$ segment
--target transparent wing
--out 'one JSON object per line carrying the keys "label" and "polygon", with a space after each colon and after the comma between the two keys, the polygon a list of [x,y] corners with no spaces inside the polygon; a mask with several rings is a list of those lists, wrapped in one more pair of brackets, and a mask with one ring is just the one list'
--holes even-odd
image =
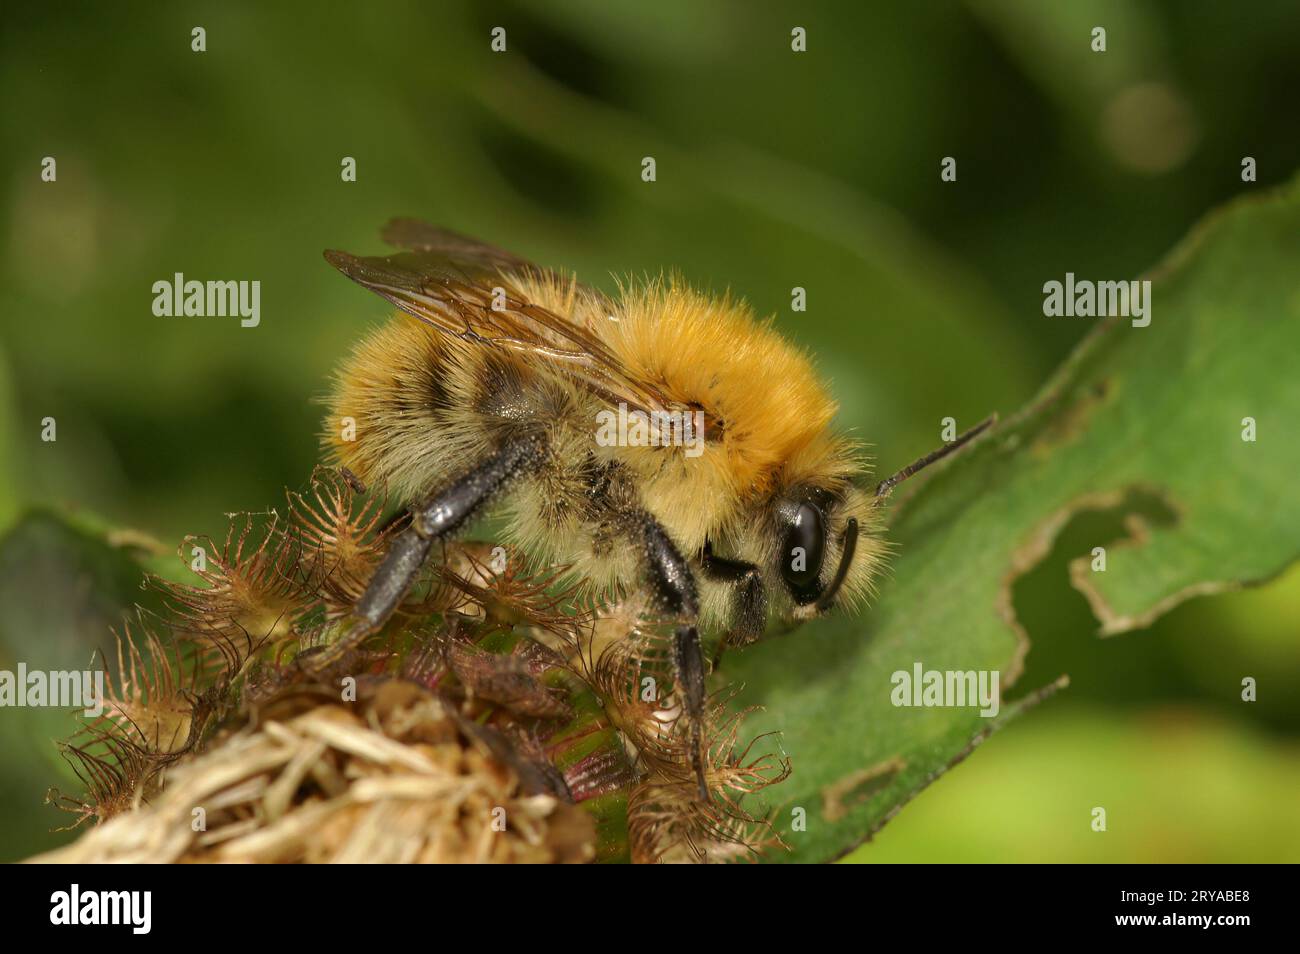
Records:
{"label": "transparent wing", "polygon": [[361,257],[337,250],[326,250],[325,259],[349,278],[385,298],[400,309],[450,335],[475,344],[519,352],[546,369],[569,376],[612,404],[626,402],[629,408],[647,412],[665,410],[669,403],[652,384],[636,379],[593,332],[525,298],[511,274],[541,270],[518,256],[474,239],[412,219],[394,219],[381,232],[386,241],[408,251],[385,257]]}
{"label": "transparent wing", "polygon": [[430,253],[435,261],[440,260],[449,265],[456,263],[462,266],[493,272],[505,270],[512,271],[537,267],[514,254],[467,236],[412,218],[393,218],[381,229],[381,237],[388,245],[414,252]]}

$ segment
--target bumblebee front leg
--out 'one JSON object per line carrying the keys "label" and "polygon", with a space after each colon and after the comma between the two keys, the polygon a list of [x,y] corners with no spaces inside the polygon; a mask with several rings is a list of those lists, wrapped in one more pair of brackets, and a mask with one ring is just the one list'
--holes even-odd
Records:
{"label": "bumblebee front leg", "polygon": [[705,771],[705,755],[702,736],[706,697],[705,672],[697,623],[699,608],[695,579],[688,563],[661,525],[647,513],[640,516],[650,588],[660,609],[679,620],[675,629],[672,657],[690,733],[692,759],[700,800],[707,801],[709,797]]}
{"label": "bumblebee front leg", "polygon": [[714,667],[726,646],[743,646],[751,644],[763,636],[767,623],[767,595],[759,568],[752,563],[718,557],[713,554],[711,542],[706,541],[701,557],[701,565],[704,575],[709,579],[730,584],[732,588],[731,626],[724,641],[717,647]]}
{"label": "bumblebee front leg", "polygon": [[421,570],[435,541],[443,539],[461,529],[489,498],[515,477],[534,468],[544,455],[546,446],[543,438],[530,432],[509,439],[474,469],[410,510],[410,525],[397,535],[353,611],[346,633],[329,651],[329,659],[336,659],[381,628],[403,599]]}

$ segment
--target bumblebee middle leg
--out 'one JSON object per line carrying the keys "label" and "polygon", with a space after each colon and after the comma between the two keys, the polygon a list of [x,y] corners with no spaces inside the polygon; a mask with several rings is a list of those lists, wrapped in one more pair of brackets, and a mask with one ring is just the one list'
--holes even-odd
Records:
{"label": "bumblebee middle leg", "polygon": [[705,755],[702,734],[706,698],[705,671],[697,622],[699,608],[697,587],[689,564],[658,521],[648,514],[640,514],[639,518],[651,591],[661,609],[678,620],[674,633],[672,657],[690,733],[692,759],[700,801],[707,801],[709,797],[705,771]]}

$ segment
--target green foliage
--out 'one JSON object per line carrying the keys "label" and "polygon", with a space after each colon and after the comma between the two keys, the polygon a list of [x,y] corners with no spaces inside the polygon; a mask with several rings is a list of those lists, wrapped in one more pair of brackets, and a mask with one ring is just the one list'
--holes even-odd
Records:
{"label": "green foliage", "polygon": [[[119,626],[126,607],[151,601],[141,588],[142,572],[160,564],[157,545],[137,533],[112,532],[85,513],[67,514],[37,508],[25,514],[0,540],[0,668],[14,673],[21,662],[34,671],[99,669],[97,654],[113,652],[112,630]],[[71,735],[79,723],[75,712],[54,708],[23,707],[0,710],[0,751],[4,751],[4,772],[0,772],[0,804],[4,805],[10,836],[3,849],[6,857],[18,857],[52,845],[50,830],[72,820],[41,804],[47,789],[53,785],[75,790],[81,785],[59,755],[55,742]]]}
{"label": "green foliage", "polygon": [[[894,707],[890,702],[891,674],[920,663],[928,670],[1000,670],[1004,690],[1020,675],[1028,643],[1014,616],[1011,586],[1047,553],[1057,533],[1073,515],[1088,510],[1119,509],[1136,537],[1108,548],[1105,572],[1093,572],[1088,558],[1073,565],[1076,584],[1086,588],[1108,634],[1140,627],[1184,598],[1271,579],[1300,555],[1300,498],[1290,490],[1300,469],[1300,446],[1290,436],[1300,412],[1295,376],[1300,347],[1300,190],[1292,186],[1273,198],[1237,202],[1202,224],[1154,275],[1152,324],[1140,329],[1119,318],[1097,327],[1031,405],[931,477],[900,506],[891,533],[899,552],[880,599],[863,620],[831,620],[726,661],[724,676],[747,684],[742,700],[767,707],[750,726],[780,731],[796,771],[779,792],[785,806],[807,809],[807,832],[788,832],[793,860],[827,860],[841,855],[877,829],[907,800],[1024,706],[1012,703],[990,722],[971,709]],[[1243,441],[1243,417],[1256,419],[1258,440]],[[862,774],[876,766],[902,766],[881,779]]]}

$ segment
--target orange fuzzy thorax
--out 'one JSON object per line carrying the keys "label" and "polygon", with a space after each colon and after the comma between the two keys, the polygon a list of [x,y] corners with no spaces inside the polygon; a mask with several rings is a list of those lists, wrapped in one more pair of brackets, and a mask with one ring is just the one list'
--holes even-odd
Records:
{"label": "orange fuzzy thorax", "polygon": [[779,468],[822,434],[837,410],[806,357],[772,329],[770,321],[757,322],[745,302],[709,297],[671,280],[625,290],[613,322],[607,322],[606,341],[635,376],[654,382],[675,403],[704,409],[706,425],[714,422],[715,434],[706,433],[705,460],[742,498],[771,491]]}

